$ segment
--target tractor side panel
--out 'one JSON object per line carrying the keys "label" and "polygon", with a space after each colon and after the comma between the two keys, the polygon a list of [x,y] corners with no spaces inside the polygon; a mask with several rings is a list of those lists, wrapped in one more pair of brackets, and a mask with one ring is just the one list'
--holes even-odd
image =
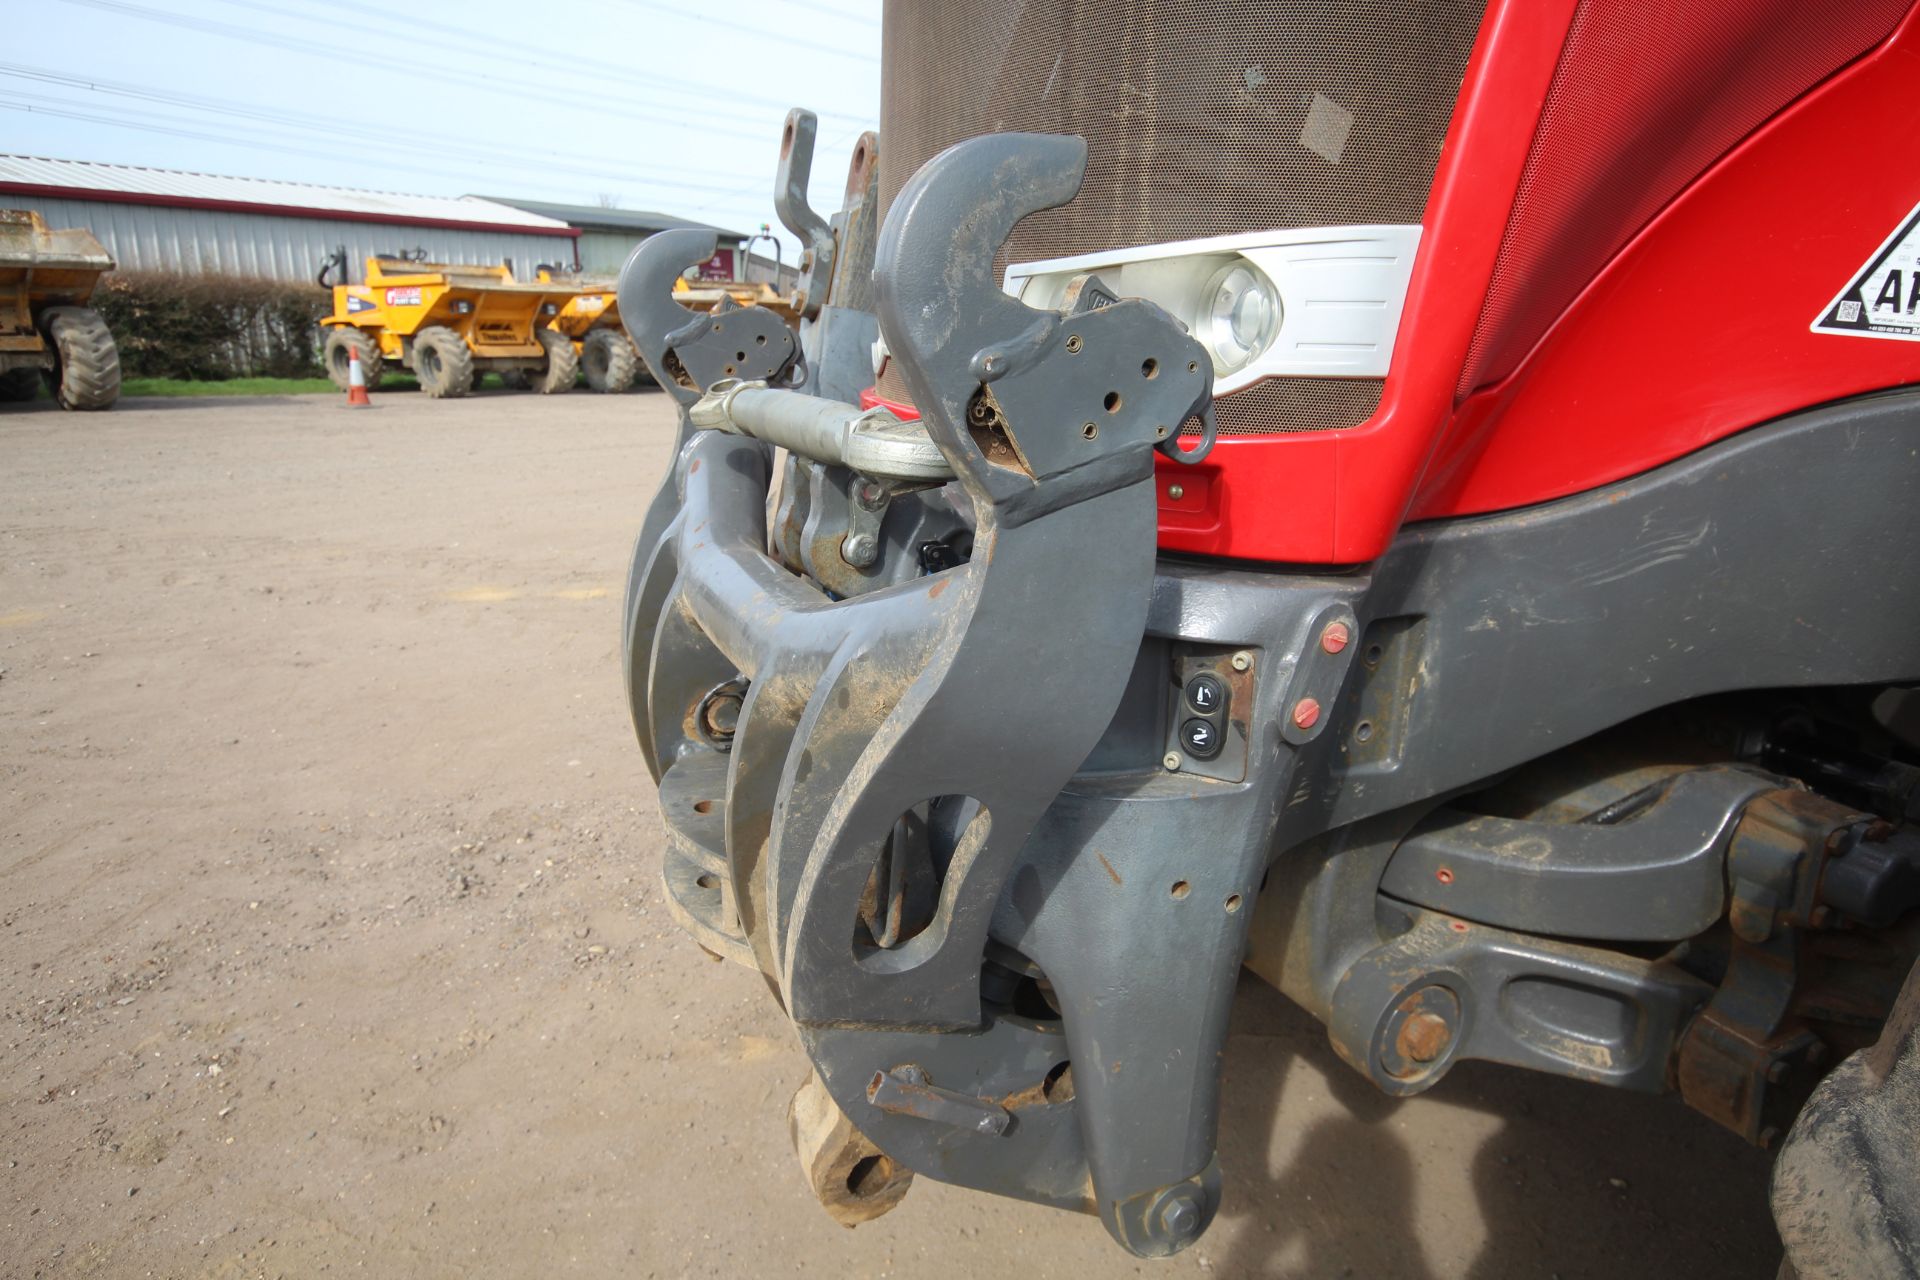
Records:
{"label": "tractor side panel", "polygon": [[[1920,344],[1813,327],[1920,202],[1920,133],[1913,128],[1913,85],[1920,80],[1920,20],[1908,18],[1893,39],[1775,117],[1659,214],[1562,313],[1547,305],[1568,277],[1546,258],[1520,268],[1547,246],[1576,263],[1597,251],[1583,245],[1571,197],[1523,193],[1516,224],[1531,200],[1558,199],[1552,230],[1530,234],[1521,250],[1511,230],[1461,387],[1515,371],[1466,398],[1440,443],[1410,514],[1415,520],[1514,508],[1585,490],[1642,472],[1766,420],[1845,396],[1920,381]],[[1912,319],[1910,286],[1880,318]],[[1514,291],[1514,277],[1537,282],[1532,301]],[[1822,9],[1829,55],[1838,19]],[[1849,10],[1863,24],[1873,5]]]}
{"label": "tractor side panel", "polygon": [[[1374,416],[1349,429],[1225,436],[1196,473],[1161,462],[1160,545],[1167,550],[1265,561],[1352,564],[1378,558],[1405,520],[1529,505],[1638,473],[1773,416],[1914,376],[1897,343],[1808,335],[1809,324],[1916,202],[1910,108],[1898,96],[1911,80],[1920,37],[1907,0],[1820,7],[1759,0],[1649,5],[1613,0],[1497,0],[1489,6],[1438,166],[1391,367]],[[1514,429],[1489,421],[1494,396],[1511,396],[1555,342],[1581,346],[1586,363],[1556,381],[1534,424]],[[1636,308],[1570,338],[1593,295],[1638,270]],[[1648,243],[1685,217],[1692,234],[1649,271]],[[1695,58],[1717,70],[1694,80],[1677,68]],[[1792,348],[1793,370],[1779,368],[1773,348]],[[1490,438],[1503,438],[1499,458],[1481,458]],[[1820,353],[1819,345],[1896,350]],[[1504,378],[1461,405],[1462,393]]]}

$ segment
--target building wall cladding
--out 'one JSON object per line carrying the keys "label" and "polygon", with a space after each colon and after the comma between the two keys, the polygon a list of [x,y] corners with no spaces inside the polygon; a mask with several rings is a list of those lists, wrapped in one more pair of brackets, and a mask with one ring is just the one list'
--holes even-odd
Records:
{"label": "building wall cladding", "polygon": [[510,261],[517,279],[532,281],[537,262],[572,261],[573,245],[567,237],[294,216],[19,195],[0,195],[0,206],[35,209],[52,227],[89,227],[122,269],[172,271],[311,282],[325,257],[344,244],[353,281],[361,279],[366,257],[424,248],[432,261],[479,265]]}
{"label": "building wall cladding", "polygon": [[647,233],[583,229],[578,242],[581,272],[589,275],[616,276],[637,244],[646,238]]}

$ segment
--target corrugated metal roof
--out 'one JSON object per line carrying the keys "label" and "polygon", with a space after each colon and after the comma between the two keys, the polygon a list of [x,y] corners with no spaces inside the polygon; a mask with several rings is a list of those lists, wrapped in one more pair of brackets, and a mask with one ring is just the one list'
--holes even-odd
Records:
{"label": "corrugated metal roof", "polygon": [[630,210],[592,205],[569,204],[495,196],[470,198],[483,199],[559,220],[578,228],[597,230],[642,231],[651,232],[670,229],[694,227],[714,230],[724,239],[744,240],[747,234],[706,223],[648,210]]}
{"label": "corrugated metal roof", "polygon": [[568,226],[564,221],[473,196],[445,197],[415,195],[9,154],[0,154],[0,183],[160,197],[167,200],[199,200],[331,213],[369,219],[387,218],[430,221],[454,225],[472,223],[553,230]]}

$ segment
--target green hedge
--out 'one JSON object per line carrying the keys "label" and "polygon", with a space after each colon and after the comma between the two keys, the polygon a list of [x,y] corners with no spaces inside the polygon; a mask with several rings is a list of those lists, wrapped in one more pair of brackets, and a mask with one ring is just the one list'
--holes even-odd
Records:
{"label": "green hedge", "polygon": [[94,295],[93,305],[101,311],[114,335],[126,376],[210,380],[244,377],[300,377],[321,375],[319,320],[332,309],[329,294],[314,285],[261,279],[126,271],[108,274]]}

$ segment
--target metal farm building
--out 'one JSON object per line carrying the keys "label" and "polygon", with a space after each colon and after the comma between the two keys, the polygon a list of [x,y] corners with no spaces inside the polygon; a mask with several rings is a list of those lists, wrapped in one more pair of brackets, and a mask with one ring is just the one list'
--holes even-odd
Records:
{"label": "metal farm building", "polygon": [[355,279],[366,256],[423,249],[433,261],[487,265],[509,261],[517,278],[530,281],[538,263],[576,264],[579,229],[557,219],[477,197],[433,197],[14,155],[0,155],[0,207],[35,209],[53,227],[88,227],[124,270],[153,270],[311,282],[325,257],[343,245]]}

